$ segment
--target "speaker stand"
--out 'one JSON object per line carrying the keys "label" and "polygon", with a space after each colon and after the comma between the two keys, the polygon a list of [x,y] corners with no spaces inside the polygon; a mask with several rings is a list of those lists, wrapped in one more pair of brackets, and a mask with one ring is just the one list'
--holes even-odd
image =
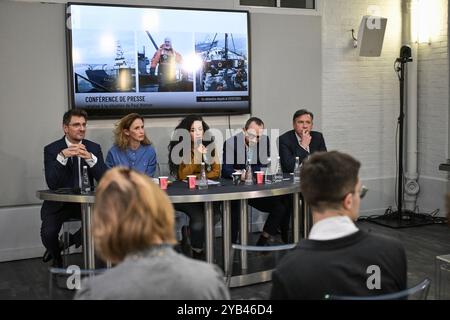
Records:
{"label": "speaker stand", "polygon": [[402,46],[400,53],[400,57],[396,59],[396,63],[401,65],[396,68],[397,73],[399,70],[400,94],[400,110],[398,119],[399,129],[399,140],[398,159],[397,204],[398,206],[397,211],[391,213],[387,213],[381,216],[373,218],[368,218],[367,221],[392,228],[404,228],[420,226],[431,224],[434,224],[433,218],[429,216],[418,214],[403,208],[403,157],[404,115],[404,97],[405,75],[405,71],[407,63],[412,61],[411,54],[411,48],[408,46]]}

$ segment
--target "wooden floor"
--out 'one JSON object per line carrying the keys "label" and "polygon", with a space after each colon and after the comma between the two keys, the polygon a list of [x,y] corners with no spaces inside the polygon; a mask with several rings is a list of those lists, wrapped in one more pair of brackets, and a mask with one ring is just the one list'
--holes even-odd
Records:
{"label": "wooden floor", "polygon": [[[434,299],[434,276],[435,259],[436,255],[450,254],[450,228],[445,225],[433,225],[402,229],[392,229],[367,222],[357,222],[360,228],[366,230],[370,229],[375,233],[389,235],[398,239],[404,244],[407,253],[408,265],[408,287],[416,284],[425,277],[429,277],[432,281],[428,299]],[[49,290],[49,284],[48,265],[43,263],[38,259],[29,259],[17,261],[0,263],[0,299],[71,299],[74,293],[64,290],[53,290],[50,297]],[[261,284],[231,289],[231,298],[236,299],[268,299],[270,295],[271,282]]]}

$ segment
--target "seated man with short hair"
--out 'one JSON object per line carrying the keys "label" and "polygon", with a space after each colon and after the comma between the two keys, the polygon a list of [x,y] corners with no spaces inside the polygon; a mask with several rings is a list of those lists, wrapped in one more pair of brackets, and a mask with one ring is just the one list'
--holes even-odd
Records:
{"label": "seated man with short hair", "polygon": [[359,216],[361,183],[358,177],[360,162],[348,155],[335,151],[327,153],[323,152],[316,153],[304,162],[301,174],[301,192],[312,211],[314,224],[308,238],[301,241],[296,249],[282,259],[273,274],[272,299],[323,299],[327,294],[353,296],[364,296],[385,294],[405,290],[407,280],[407,268],[405,251],[401,243],[397,240],[358,229],[354,222]]}

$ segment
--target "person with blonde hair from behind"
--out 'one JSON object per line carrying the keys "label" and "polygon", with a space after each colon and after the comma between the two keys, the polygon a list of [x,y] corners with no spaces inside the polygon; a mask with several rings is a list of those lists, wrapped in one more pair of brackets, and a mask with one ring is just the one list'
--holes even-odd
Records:
{"label": "person with blonde hair from behind", "polygon": [[174,251],[173,246],[176,242],[174,231],[174,210],[166,194],[146,176],[130,169],[118,167],[108,171],[98,185],[92,227],[94,241],[98,254],[105,260],[111,261],[115,266],[104,273],[85,282],[75,298],[80,299],[174,299],[178,300],[193,299],[229,299],[229,293],[224,283],[222,273],[216,266],[188,258]]}
{"label": "person with blonde hair from behind", "polygon": [[119,120],[114,131],[114,144],[108,152],[105,163],[109,169],[116,166],[125,166],[143,173],[151,177],[154,175],[157,164],[157,160],[156,153],[148,137],[146,136],[144,128],[144,118],[140,115],[136,113],[131,113]]}

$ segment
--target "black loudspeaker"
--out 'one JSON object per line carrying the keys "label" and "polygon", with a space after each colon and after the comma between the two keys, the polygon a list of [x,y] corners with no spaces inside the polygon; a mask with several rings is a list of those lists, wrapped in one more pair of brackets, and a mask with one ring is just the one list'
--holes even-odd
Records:
{"label": "black loudspeaker", "polygon": [[377,57],[381,55],[384,38],[387,22],[387,18],[380,17],[374,16],[364,16],[361,21],[361,22],[357,38],[359,51],[359,56],[372,57]]}

